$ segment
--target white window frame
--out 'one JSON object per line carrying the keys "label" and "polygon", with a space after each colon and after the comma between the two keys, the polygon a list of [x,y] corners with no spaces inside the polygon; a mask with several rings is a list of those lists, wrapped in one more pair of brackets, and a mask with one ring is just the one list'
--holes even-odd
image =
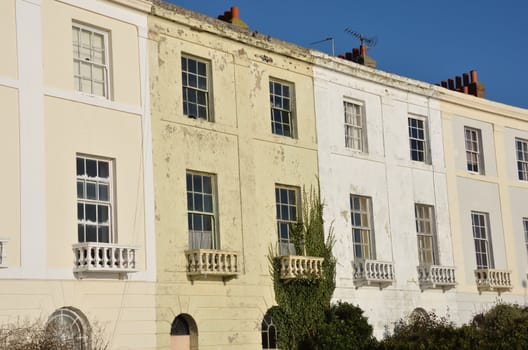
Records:
{"label": "white window frame", "polygon": [[[94,27],[76,22],[72,22],[72,33],[73,63],[74,67],[73,72],[74,83],[76,91],[93,96],[97,96],[102,98],[111,99],[111,87],[110,80],[111,74],[109,46],[109,31],[98,29]],[[74,34],[75,29],[80,32],[89,32],[92,38],[94,34],[102,36],[103,40],[104,53],[101,55],[104,61],[103,63],[93,62],[92,63],[95,49],[93,47],[87,48],[90,53],[90,57],[82,57],[80,47],[76,49]],[[102,84],[104,90],[102,94],[94,93],[94,82],[98,81],[94,78],[93,67],[101,67],[103,70],[103,79]],[[81,73],[82,70],[81,65],[90,65],[90,75],[87,77],[83,77]],[[90,81],[90,91],[83,90],[82,80],[86,80]],[[80,69],[76,69],[77,65]]]}
{"label": "white window frame", "polygon": [[521,181],[528,181],[528,140],[523,139],[519,138],[515,138],[515,147],[517,163],[517,169],[518,179]]}
{"label": "white window frame", "polygon": [[[79,154],[77,154],[76,159],[77,206],[77,236],[79,243],[86,242],[109,243],[115,242],[117,238],[115,231],[114,192],[114,162],[110,159]],[[92,163],[96,162],[97,172],[95,177],[89,175],[87,167],[88,162]],[[87,228],[95,226],[95,239],[88,238]],[[98,164],[106,164],[108,175],[107,177],[101,176],[102,170]],[[88,209],[95,207],[95,221],[89,219]],[[104,232],[99,229],[108,228],[107,239],[101,239]],[[89,188],[95,189],[95,196],[88,197]],[[106,188],[106,199],[100,198]],[[107,220],[104,220],[104,207],[107,211]],[[80,161],[83,162],[84,171],[79,168]]]}
{"label": "white window frame", "polygon": [[419,262],[420,266],[434,265],[438,265],[439,261],[437,245],[435,212],[434,206],[419,203],[415,203],[415,215],[418,250]]}
{"label": "white window frame", "polygon": [[483,212],[471,211],[471,219],[474,243],[477,269],[494,269],[494,262],[491,238],[489,215],[488,213]]}
{"label": "white window frame", "polygon": [[355,101],[345,100],[343,102],[344,117],[345,147],[347,148],[366,153],[367,151],[367,134],[365,112],[363,103]]}
{"label": "white window frame", "polygon": [[[272,134],[293,138],[297,138],[295,104],[295,87],[293,83],[273,78],[269,78],[270,105]],[[280,87],[280,90],[277,94],[276,87]],[[287,122],[284,121],[286,116]]]}
{"label": "white window frame", "polygon": [[91,339],[90,330],[90,325],[86,317],[81,311],[71,307],[62,307],[62,308],[55,310],[50,316],[46,324],[46,330],[60,339],[61,345],[63,345],[80,350],[86,350],[90,348]]}
{"label": "white window frame", "polygon": [[[216,175],[212,174],[187,170],[186,175],[187,211],[189,239],[189,249],[220,249],[220,244],[218,228]],[[209,184],[209,189],[204,188],[207,181]],[[210,205],[206,208],[206,200]],[[200,181],[199,187],[197,181]],[[197,226],[202,227],[197,229]]]}
{"label": "white window frame", "polygon": [[[211,61],[191,55],[182,53],[180,62],[182,75],[182,110],[184,115],[194,119],[201,119],[213,122],[214,120],[212,110],[212,78]],[[197,66],[193,72],[188,64],[192,61]],[[203,72],[200,72],[199,65],[205,66]],[[194,95],[194,101],[189,97]],[[200,102],[200,96],[204,99]]]}
{"label": "white window frame", "polygon": [[350,197],[350,212],[351,218],[352,238],[354,259],[370,259],[375,260],[375,245],[372,210],[372,198],[370,197],[351,194]]}
{"label": "white window frame", "polygon": [[296,252],[294,244],[291,238],[291,225],[297,224],[300,220],[300,204],[301,196],[299,187],[276,184],[275,189],[276,214],[277,226],[277,234],[279,246],[279,256],[297,255],[302,252]]}
{"label": "white window frame", "polygon": [[481,130],[476,128],[465,126],[464,129],[464,135],[466,155],[466,167],[469,172],[479,174],[485,174],[484,165],[484,160],[482,150],[482,137]]}
{"label": "white window frame", "polygon": [[[424,117],[413,115],[408,115],[408,132],[409,136],[410,158],[413,161],[421,162],[426,164],[430,164],[430,160],[428,138],[428,130],[427,119]],[[421,127],[418,125],[412,125],[415,120],[416,122],[415,124],[421,123]],[[421,145],[422,149],[417,146]],[[419,154],[423,154],[422,158]],[[415,148],[413,145],[414,143],[416,146]],[[422,138],[420,134],[423,134]]]}

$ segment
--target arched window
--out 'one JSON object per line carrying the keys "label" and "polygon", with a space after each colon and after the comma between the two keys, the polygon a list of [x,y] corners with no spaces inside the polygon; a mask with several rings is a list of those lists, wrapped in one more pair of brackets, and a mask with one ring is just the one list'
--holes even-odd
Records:
{"label": "arched window", "polygon": [[420,307],[417,307],[412,311],[410,315],[410,319],[415,322],[421,320],[426,320],[430,317],[429,316],[428,312],[424,309]]}
{"label": "arched window", "polygon": [[182,315],[179,315],[179,316],[175,318],[171,326],[170,336],[174,336],[185,335],[190,335],[190,331],[188,323]]}
{"label": "arched window", "polygon": [[90,328],[88,320],[80,310],[72,307],[63,307],[58,309],[49,317],[46,328],[53,336],[57,338],[60,344],[79,350],[90,350]]}
{"label": "arched window", "polygon": [[175,317],[171,325],[170,334],[170,350],[198,350],[198,331],[196,323],[194,319],[190,315],[186,314],[181,314]]}
{"label": "arched window", "polygon": [[277,330],[275,325],[271,316],[268,311],[264,316],[262,323],[261,329],[262,339],[262,349],[277,349]]}

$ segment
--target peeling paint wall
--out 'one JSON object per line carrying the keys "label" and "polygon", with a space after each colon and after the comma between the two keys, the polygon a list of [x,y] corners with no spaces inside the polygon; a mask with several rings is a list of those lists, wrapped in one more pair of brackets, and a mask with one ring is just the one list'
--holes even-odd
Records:
{"label": "peeling paint wall", "polygon": [[[419,264],[414,209],[415,202],[434,206],[439,260],[440,265],[454,266],[449,218],[441,118],[439,102],[416,84],[407,84],[402,78],[381,72],[368,75],[368,79],[363,78],[368,68],[357,69],[354,63],[321,60],[316,61],[314,72],[321,190],[326,204],[324,216],[327,225],[332,224],[336,238],[334,255],[337,259],[337,286],[333,300],[344,300],[360,306],[374,327],[375,335],[380,337],[388,330],[392,330],[393,323],[418,307],[433,311],[442,316],[456,314],[455,291],[430,290],[420,291],[417,270]],[[350,218],[350,194],[371,197],[376,260],[394,262],[395,282],[382,290],[375,285],[356,288],[353,277],[352,263],[354,259],[352,232]],[[367,139],[367,152],[361,152],[345,147],[344,111],[344,101],[362,104],[365,115]],[[421,116],[427,121],[431,165],[410,160],[408,125],[408,116]]]}
{"label": "peeling paint wall", "polygon": [[[156,6],[149,20],[150,55],[155,183],[158,281],[157,290],[158,348],[168,350],[170,326],[175,317],[182,313],[190,315],[197,324],[199,349],[261,349],[261,324],[264,313],[275,303],[267,256],[270,248],[276,249],[277,239],[275,185],[280,184],[308,188],[317,182],[317,152],[312,71],[312,67],[301,59],[306,51],[290,45],[269,41],[261,35],[253,35],[212,19],[201,19],[178,8],[171,10]],[[188,170],[216,175],[217,217],[221,249],[239,252],[241,272],[238,278],[225,281],[211,276],[191,282],[186,273],[186,261],[184,251],[188,249],[186,174]],[[206,60],[210,64],[212,121],[189,118],[183,114],[181,60],[182,54]],[[271,128],[269,82],[270,77],[294,84],[296,138],[273,135]]]}

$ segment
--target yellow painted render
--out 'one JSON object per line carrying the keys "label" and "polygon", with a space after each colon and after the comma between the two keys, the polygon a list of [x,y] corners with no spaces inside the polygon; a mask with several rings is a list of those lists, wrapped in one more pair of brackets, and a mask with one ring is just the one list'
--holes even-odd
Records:
{"label": "yellow painted render", "polygon": [[72,306],[81,309],[85,314],[94,330],[100,328],[105,339],[109,341],[110,345],[109,349],[137,349],[152,350],[155,342],[154,284],[149,282],[125,282],[117,280],[110,280],[103,282],[95,280],[66,281],[52,280],[2,280],[2,287],[0,291],[0,324],[4,324],[39,320],[44,323],[52,312],[63,306]]}
{"label": "yellow painted render", "polygon": [[49,88],[74,91],[72,44],[72,23],[84,24],[97,29],[108,32],[109,43],[110,77],[110,100],[126,105],[139,106],[141,97],[139,68],[138,33],[137,28],[130,24],[89,11],[75,7],[53,0],[46,0],[42,1],[43,51],[44,83]]}
{"label": "yellow painted render", "polygon": [[[491,231],[492,239],[502,236],[504,241],[504,251],[499,253],[505,256],[505,265],[498,265],[495,258],[495,269],[505,269],[511,271],[513,289],[505,295],[521,297],[526,293],[522,282],[526,280],[525,256],[519,256],[516,249],[521,243],[524,247],[524,241],[518,241],[522,233],[516,232],[513,227],[512,207],[513,203],[510,194],[511,190],[528,188],[528,184],[518,180],[509,173],[508,168],[514,167],[507,158],[507,153],[514,153],[513,149],[505,146],[505,128],[528,132],[528,111],[526,110],[450,91],[442,91],[440,97],[442,104],[443,134],[446,163],[446,168],[453,246],[453,252],[456,265],[457,292],[477,293],[477,289],[473,276],[466,267],[475,265],[474,247],[463,247],[462,236],[471,236],[473,232],[463,229],[462,221],[467,218],[461,217],[460,204],[459,186],[470,181],[478,186],[488,185],[495,186],[497,190],[496,200],[500,209],[499,224],[502,228],[501,232]],[[485,175],[471,174],[460,168],[455,163],[458,148],[458,156],[465,151],[455,145],[455,138],[463,138],[464,134],[454,134],[454,122],[455,118],[465,118],[487,123],[492,126],[493,140],[482,140],[482,144],[493,142],[494,155],[484,153],[484,163],[487,157],[493,156],[496,160],[496,169],[487,170]],[[497,292],[483,292],[495,294]],[[473,251],[472,255],[467,253]]]}
{"label": "yellow painted render", "polygon": [[17,56],[16,29],[15,0],[4,0],[0,2],[0,41],[2,44],[2,53],[0,56],[0,79],[4,77],[5,78],[16,79],[18,75]]}
{"label": "yellow painted render", "polygon": [[76,154],[106,158],[114,161],[114,228],[117,236],[113,242],[140,247],[137,258],[138,269],[145,270],[144,248],[145,242],[144,212],[142,147],[141,138],[141,116],[135,115],[56,98],[46,97],[45,102],[46,128],[46,140],[47,226],[48,238],[47,255],[50,268],[70,267],[72,263],[71,245],[77,242],[76,173]]}
{"label": "yellow painted render", "polygon": [[9,266],[18,266],[20,263],[20,203],[19,140],[19,122],[18,99],[18,90],[0,86],[0,106],[2,106],[2,112],[0,112],[0,159],[2,159],[2,181],[0,181],[0,191],[3,199],[0,203],[0,235],[0,239],[8,239],[8,262]]}
{"label": "yellow painted render", "polygon": [[[275,303],[267,256],[270,248],[277,249],[275,189],[276,184],[308,188],[317,183],[317,151],[311,65],[293,56],[297,53],[292,48],[290,56],[280,53],[288,45],[276,44],[276,52],[257,47],[266,41],[254,44],[251,36],[233,31],[221,22],[215,22],[206,30],[196,30],[195,18],[155,7],[154,12],[159,15],[149,17],[151,97],[157,245],[157,342],[159,349],[168,349],[170,342],[170,326],[176,316],[183,313],[190,315],[197,324],[199,349],[261,349],[261,324],[264,313]],[[221,249],[239,252],[241,273],[240,277],[224,281],[210,277],[191,282],[186,274],[186,262],[184,252],[188,247],[186,171],[215,174],[219,232]],[[182,114],[181,53],[210,61],[214,122],[189,118]],[[269,95],[269,77],[295,84],[296,138],[272,135]]]}

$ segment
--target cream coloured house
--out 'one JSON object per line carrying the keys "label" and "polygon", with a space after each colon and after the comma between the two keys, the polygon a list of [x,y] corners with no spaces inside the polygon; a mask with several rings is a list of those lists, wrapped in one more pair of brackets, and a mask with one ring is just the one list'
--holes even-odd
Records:
{"label": "cream coloured house", "polygon": [[528,198],[527,176],[528,124],[528,111],[445,89],[439,89],[442,114],[442,128],[446,158],[446,169],[450,208],[450,224],[453,235],[453,253],[457,268],[457,300],[459,320],[464,322],[473,314],[498,301],[505,301],[526,305],[528,253],[528,211],[525,203]]}
{"label": "cream coloured house", "polygon": [[0,99],[2,106],[0,147],[3,160],[1,190],[3,198],[0,219],[0,322],[4,324],[39,318],[45,322],[64,325],[64,337],[74,342],[79,349],[90,348],[91,326],[100,325],[111,349],[155,349],[154,297],[156,272],[150,135],[147,51],[147,17],[151,3],[141,0],[98,1],[94,0],[5,0],[0,2],[0,37],[3,47],[0,63]]}

